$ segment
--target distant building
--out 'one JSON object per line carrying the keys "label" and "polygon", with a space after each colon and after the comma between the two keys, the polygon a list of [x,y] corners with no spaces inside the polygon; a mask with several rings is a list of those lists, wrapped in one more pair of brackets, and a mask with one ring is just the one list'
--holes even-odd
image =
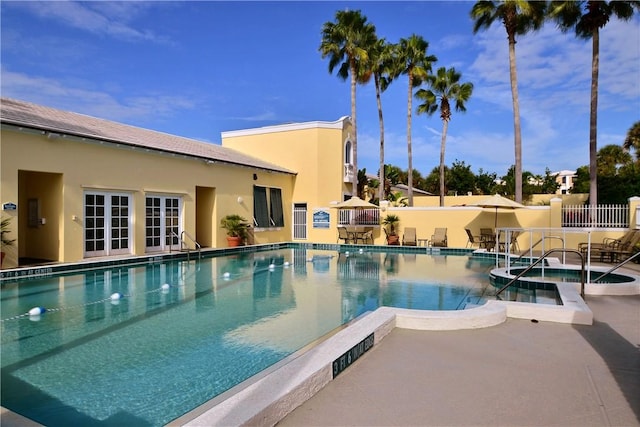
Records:
{"label": "distant building", "polygon": [[573,181],[576,176],[576,171],[568,170],[560,170],[562,171],[552,173],[555,177],[556,182],[559,184],[559,188],[556,190],[556,194],[569,194],[572,189],[574,184]]}

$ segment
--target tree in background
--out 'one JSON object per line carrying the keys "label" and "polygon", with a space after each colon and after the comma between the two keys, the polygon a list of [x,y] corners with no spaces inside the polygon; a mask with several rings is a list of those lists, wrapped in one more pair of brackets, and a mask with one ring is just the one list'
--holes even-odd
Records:
{"label": "tree in background", "polygon": [[[369,55],[369,60],[367,63],[367,67],[374,77],[374,81],[379,122],[380,140],[379,182],[385,182],[384,151],[384,123],[381,96],[381,93],[385,91],[394,79],[394,75],[395,45],[389,43],[383,38],[374,40],[372,45],[368,47]],[[379,200],[383,200],[385,196],[384,186],[379,186],[378,191],[378,196]]]}
{"label": "tree in background", "polygon": [[366,174],[366,168],[365,168],[358,170],[357,175],[358,184],[357,185],[357,191],[356,195],[362,199],[365,200],[367,199],[367,194],[364,193],[367,191],[365,191],[369,183],[369,181]]}
{"label": "tree in background", "polygon": [[575,178],[573,181],[573,187],[570,192],[573,194],[588,194],[590,186],[589,167],[587,166],[582,166],[577,168]]}
{"label": "tree in background", "polygon": [[470,192],[473,193],[476,187],[476,177],[471,170],[471,166],[464,163],[466,162],[455,160],[453,163],[447,174],[448,191],[453,191],[459,195],[465,195]]}
{"label": "tree in background", "polygon": [[490,195],[496,193],[496,183],[497,175],[495,172],[489,173],[480,168],[476,177],[476,182],[475,189],[474,193],[484,195]]}
{"label": "tree in background", "polygon": [[611,144],[603,147],[598,151],[597,158],[597,172],[599,176],[612,176],[617,175],[619,169],[625,165],[632,162],[632,156],[621,146]]}
{"label": "tree in background", "polygon": [[367,22],[367,18],[358,10],[354,11],[336,11],[335,22],[327,22],[323,25],[321,45],[319,49],[323,58],[329,57],[329,72],[333,73],[334,69],[339,66],[338,75],[343,81],[350,77],[351,101],[351,118],[353,133],[351,140],[354,171],[352,185],[352,191],[357,194],[358,183],[357,152],[356,90],[357,83],[367,80],[363,75],[363,68],[362,63],[368,60],[367,48],[371,46],[376,37],[374,25]]}
{"label": "tree in background", "polygon": [[[607,145],[599,150],[597,156],[597,163],[599,204],[627,204],[629,198],[640,194],[640,162],[634,162],[630,154],[624,151],[623,147],[615,145]],[[589,193],[591,182],[590,168],[587,166],[580,166],[577,171],[572,193]]]}
{"label": "tree in background", "polygon": [[412,142],[411,137],[412,115],[412,106],[413,90],[422,84],[431,71],[432,67],[432,63],[437,61],[436,57],[432,55],[427,55],[427,51],[429,44],[425,39],[418,35],[414,34],[407,39],[403,38],[398,42],[396,54],[398,59],[396,73],[406,74],[408,78],[407,124],[407,135],[408,167],[407,174],[408,198],[409,206],[413,206],[413,189]]}
{"label": "tree in background", "polygon": [[640,121],[636,121],[628,131],[625,139],[623,144],[623,148],[628,152],[634,149],[635,153],[636,161],[640,162]]}
{"label": "tree in background", "polygon": [[545,194],[555,194],[558,189],[559,189],[560,185],[556,180],[556,175],[551,174],[551,172],[548,167],[545,169],[545,173],[544,177],[537,178],[541,181],[540,189],[540,193]]}
{"label": "tree in background", "polygon": [[[551,174],[548,168],[546,168],[545,177],[539,175],[535,175],[529,171],[524,171],[521,178],[523,185],[523,200],[530,200],[534,194],[549,194],[554,193],[558,186],[555,180],[555,176]],[[515,167],[512,165],[509,169],[506,175],[501,178],[503,184],[496,186],[502,194],[513,194],[515,186]]]}
{"label": "tree in background", "polygon": [[538,1],[512,0],[493,1],[489,0],[481,0],[474,4],[471,11],[471,17],[474,21],[473,33],[477,33],[481,29],[487,29],[496,21],[502,22],[506,30],[509,44],[509,65],[512,97],[513,101],[514,130],[515,166],[515,201],[522,202],[523,193],[522,184],[522,152],[521,129],[518,94],[515,49],[516,35],[524,35],[530,31],[539,29],[544,22],[546,2]]}
{"label": "tree in background", "polygon": [[451,107],[450,102],[455,102],[455,111],[465,112],[466,108],[465,104],[469,99],[473,91],[473,83],[460,83],[461,75],[453,67],[448,69],[441,67],[437,70],[435,75],[429,75],[425,78],[429,89],[421,89],[417,91],[415,95],[417,99],[425,101],[417,107],[417,114],[423,113],[430,116],[439,110],[443,125],[443,129],[441,137],[440,160],[439,170],[440,174],[439,191],[440,207],[444,206],[445,186],[445,150],[448,125],[451,118]]}
{"label": "tree in background", "polygon": [[590,162],[589,166],[590,178],[590,204],[594,205],[598,204],[598,181],[597,118],[598,92],[599,58],[599,30],[606,26],[612,16],[628,21],[632,16],[635,8],[640,8],[640,1],[605,1],[599,0],[579,1],[571,0],[569,1],[552,1],[549,10],[549,16],[556,21],[560,29],[564,32],[574,28],[577,37],[585,39],[592,38],[592,68],[589,148]]}

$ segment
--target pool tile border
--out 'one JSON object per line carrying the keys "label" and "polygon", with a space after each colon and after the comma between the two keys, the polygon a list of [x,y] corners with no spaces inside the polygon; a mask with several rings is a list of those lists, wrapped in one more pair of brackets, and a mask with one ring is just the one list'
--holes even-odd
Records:
{"label": "pool tile border", "polygon": [[[62,273],[70,273],[94,269],[150,264],[178,260],[192,260],[197,259],[198,255],[195,251],[189,252],[176,252],[135,256],[101,258],[97,259],[90,259],[69,263],[54,263],[0,270],[0,283],[5,281],[45,277]],[[370,252],[410,253],[423,254],[459,255],[472,253],[474,251],[469,249],[395,246],[335,244],[288,242],[246,246],[230,248],[219,248],[205,249],[201,251],[201,257],[215,257],[243,253],[249,253],[292,248],[301,248],[317,250],[329,250],[341,252],[364,249]]]}

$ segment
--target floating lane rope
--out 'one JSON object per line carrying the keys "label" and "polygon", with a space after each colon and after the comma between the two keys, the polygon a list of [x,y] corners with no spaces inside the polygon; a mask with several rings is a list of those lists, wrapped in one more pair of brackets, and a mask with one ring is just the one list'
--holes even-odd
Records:
{"label": "floating lane rope", "polygon": [[[0,320],[2,322],[24,318],[28,318],[33,321],[39,321],[43,314],[84,307],[97,304],[108,302],[114,305],[118,305],[122,299],[132,296],[118,292],[114,292],[109,297],[87,303],[64,307],[50,308],[39,306],[31,308],[28,312],[24,313]],[[143,293],[148,294],[158,292],[167,293],[170,291],[171,285],[166,283],[157,288]]]}

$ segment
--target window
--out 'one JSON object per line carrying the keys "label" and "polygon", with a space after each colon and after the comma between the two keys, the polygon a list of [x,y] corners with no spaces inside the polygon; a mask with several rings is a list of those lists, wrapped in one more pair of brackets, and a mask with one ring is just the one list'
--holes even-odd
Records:
{"label": "window", "polygon": [[254,224],[256,228],[284,227],[284,220],[281,189],[277,188],[271,188],[254,186]]}
{"label": "window", "polygon": [[345,144],[345,164],[351,164],[351,157],[352,145],[350,141],[347,141]]}

